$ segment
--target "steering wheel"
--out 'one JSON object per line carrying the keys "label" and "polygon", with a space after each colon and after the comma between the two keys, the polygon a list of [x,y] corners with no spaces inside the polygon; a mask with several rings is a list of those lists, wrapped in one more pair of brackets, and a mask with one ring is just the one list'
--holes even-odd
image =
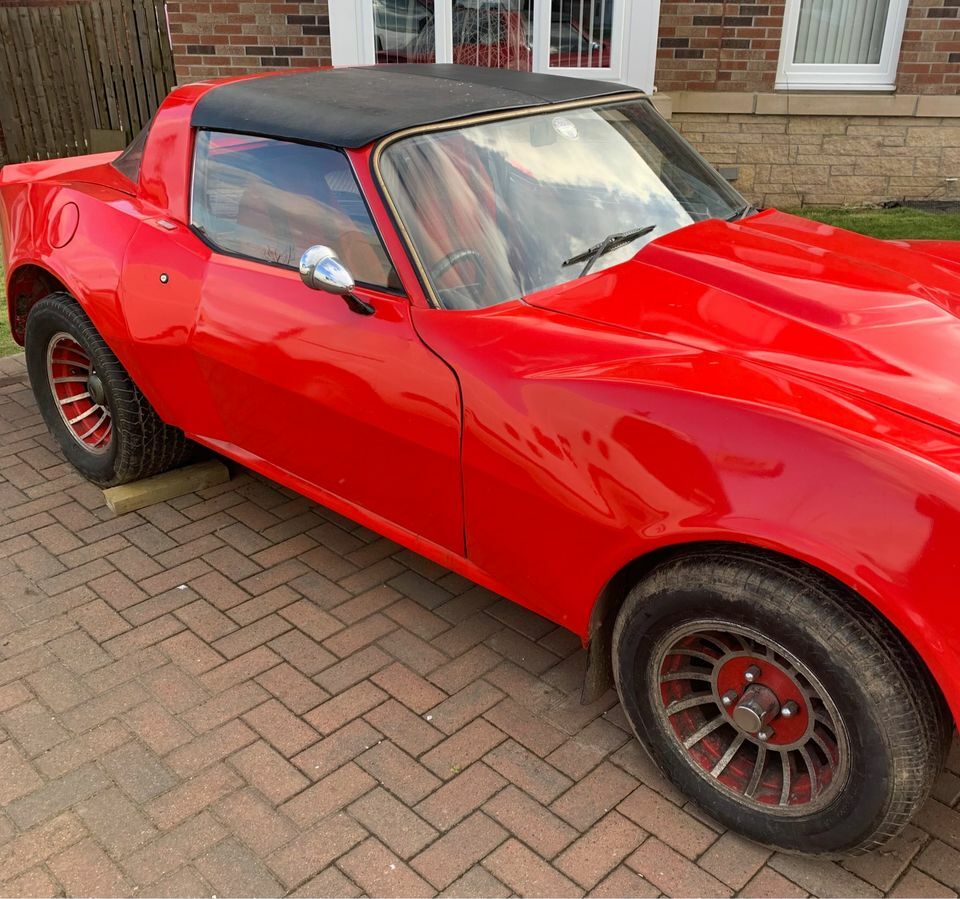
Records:
{"label": "steering wheel", "polygon": [[482,294],[486,284],[486,274],[482,255],[476,250],[465,248],[450,252],[431,267],[430,272],[432,280],[436,283],[450,270],[466,261],[472,262],[475,272],[475,280],[471,283],[456,287],[446,288],[438,287],[438,291],[444,295],[444,300],[456,308],[475,308],[478,304],[469,294]]}

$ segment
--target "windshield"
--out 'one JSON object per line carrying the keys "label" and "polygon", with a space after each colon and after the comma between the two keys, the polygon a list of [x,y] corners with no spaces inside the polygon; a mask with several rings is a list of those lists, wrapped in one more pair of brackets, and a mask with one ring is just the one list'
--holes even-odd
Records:
{"label": "windshield", "polygon": [[658,114],[647,99],[536,114],[413,136],[391,143],[379,162],[381,175],[439,301],[447,308],[468,309],[493,305],[578,278],[585,267],[568,263],[613,235],[643,231],[634,239],[606,247],[589,268],[592,273],[628,260],[649,241],[696,221],[711,218],[732,218],[745,202]]}

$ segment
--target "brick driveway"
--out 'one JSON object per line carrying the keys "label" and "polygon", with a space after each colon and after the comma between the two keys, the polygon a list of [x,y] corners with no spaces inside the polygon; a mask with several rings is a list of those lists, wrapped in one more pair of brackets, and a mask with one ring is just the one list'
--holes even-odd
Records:
{"label": "brick driveway", "polygon": [[21,356],[0,360],[0,740],[0,885],[8,895],[421,895],[612,895],[947,896],[960,887],[960,755],[957,747],[929,805],[890,851],[840,866],[773,854],[723,831],[680,797],[651,766],[631,739],[614,694],[586,707],[576,699],[584,656],[571,634],[305,499],[242,471],[227,485],[116,518],[58,454],[34,407]]}

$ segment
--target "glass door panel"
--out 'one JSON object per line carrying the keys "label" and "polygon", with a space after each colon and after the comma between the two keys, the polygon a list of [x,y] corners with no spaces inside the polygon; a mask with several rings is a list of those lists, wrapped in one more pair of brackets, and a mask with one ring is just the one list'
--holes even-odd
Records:
{"label": "glass door panel", "polygon": [[434,19],[433,0],[373,0],[375,50],[377,63],[404,63],[408,62],[431,63],[436,62],[436,27]]}
{"label": "glass door panel", "polygon": [[610,50],[613,34],[614,17],[613,0],[553,0],[551,5],[549,62],[550,68],[610,68]]}
{"label": "glass door panel", "polygon": [[450,19],[451,51],[450,59],[453,63],[529,71],[533,68],[532,34],[533,30],[532,9],[534,0],[439,0],[446,3]]}
{"label": "glass door panel", "polygon": [[545,8],[538,16],[538,34],[536,70],[587,77],[618,80],[624,76],[621,70],[621,56],[628,6],[625,0],[538,0]]}

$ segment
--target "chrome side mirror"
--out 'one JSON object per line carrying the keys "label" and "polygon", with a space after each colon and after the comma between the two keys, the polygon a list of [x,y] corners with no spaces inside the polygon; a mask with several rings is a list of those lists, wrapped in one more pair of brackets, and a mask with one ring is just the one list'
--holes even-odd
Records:
{"label": "chrome side mirror", "polygon": [[376,311],[373,305],[354,295],[355,283],[351,274],[331,248],[323,245],[310,246],[303,254],[299,264],[299,274],[304,284],[310,288],[342,296],[350,309],[358,314],[371,315]]}
{"label": "chrome side mirror", "polygon": [[331,248],[321,245],[313,245],[304,252],[299,263],[299,271],[301,279],[308,287],[342,296],[351,293],[355,287],[354,279]]}

